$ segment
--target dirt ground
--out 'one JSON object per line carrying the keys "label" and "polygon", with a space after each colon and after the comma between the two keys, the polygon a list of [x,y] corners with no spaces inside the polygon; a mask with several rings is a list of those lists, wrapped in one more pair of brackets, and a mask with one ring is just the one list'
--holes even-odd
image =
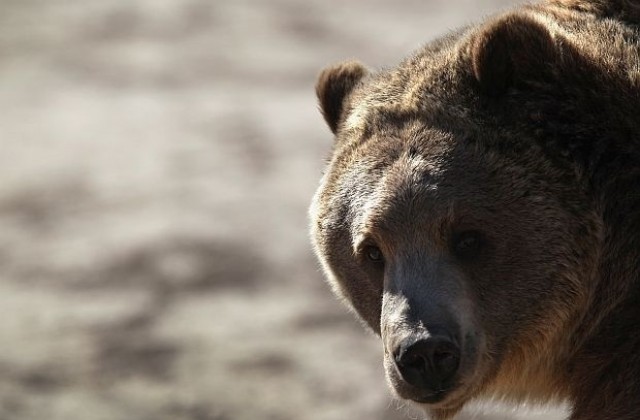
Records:
{"label": "dirt ground", "polygon": [[[432,37],[513,4],[505,0],[396,1],[196,0],[1,0],[0,11],[0,319],[0,420],[250,420],[370,420],[422,418],[391,399],[382,374],[380,345],[334,300],[324,282],[308,243],[306,212],[332,139],[317,110],[313,90],[316,75],[324,65],[356,56],[373,67],[391,65]],[[488,405],[483,414],[465,416],[478,419],[559,418],[561,411],[537,412],[522,416]]]}

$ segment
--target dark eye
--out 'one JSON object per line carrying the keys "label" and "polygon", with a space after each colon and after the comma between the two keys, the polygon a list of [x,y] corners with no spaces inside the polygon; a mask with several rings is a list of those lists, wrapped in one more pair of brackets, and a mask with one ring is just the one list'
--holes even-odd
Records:
{"label": "dark eye", "polygon": [[378,247],[374,246],[367,246],[364,250],[364,254],[368,260],[374,262],[378,263],[383,262],[383,255],[381,251]]}
{"label": "dark eye", "polygon": [[453,253],[458,257],[464,259],[471,259],[477,256],[481,250],[483,245],[483,237],[479,232],[473,231],[466,231],[453,236]]}

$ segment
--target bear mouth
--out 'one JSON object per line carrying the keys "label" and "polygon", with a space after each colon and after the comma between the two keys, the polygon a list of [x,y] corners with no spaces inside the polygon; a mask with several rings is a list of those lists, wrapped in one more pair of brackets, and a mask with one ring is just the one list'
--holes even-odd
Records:
{"label": "bear mouth", "polygon": [[421,405],[425,405],[431,407],[446,408],[459,405],[461,397],[461,387],[456,384],[452,384],[446,388],[433,391],[423,391],[404,383],[399,384],[397,383],[393,387],[396,395],[402,399]]}
{"label": "bear mouth", "polygon": [[419,395],[416,395],[405,398],[416,403],[421,404],[427,404],[431,405],[439,403],[446,399],[447,396],[452,389],[451,387],[447,389],[437,390],[432,392]]}
{"label": "bear mouth", "polygon": [[405,401],[412,403],[424,411],[433,415],[437,412],[448,413],[447,416],[451,416],[455,414],[472,398],[469,392],[469,388],[462,385],[457,385],[444,390],[440,390],[427,395],[416,395],[411,398],[404,398]]}

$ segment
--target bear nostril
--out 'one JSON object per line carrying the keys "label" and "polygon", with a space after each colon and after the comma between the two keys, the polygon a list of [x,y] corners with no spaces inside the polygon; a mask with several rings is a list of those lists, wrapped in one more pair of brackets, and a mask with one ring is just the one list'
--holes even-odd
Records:
{"label": "bear nostril", "polygon": [[447,349],[441,350],[436,349],[433,354],[432,358],[434,367],[440,374],[443,378],[447,378],[453,374],[456,370],[458,366],[459,361],[459,357],[452,351]]}
{"label": "bear nostril", "polygon": [[429,361],[422,355],[414,352],[415,353],[408,353],[405,357],[401,359],[400,363],[405,367],[417,370],[423,370],[427,369]]}

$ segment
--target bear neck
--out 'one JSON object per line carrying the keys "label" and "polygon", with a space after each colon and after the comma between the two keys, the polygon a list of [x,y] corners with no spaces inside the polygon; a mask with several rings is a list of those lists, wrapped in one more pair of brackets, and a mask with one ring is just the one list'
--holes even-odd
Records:
{"label": "bear neck", "polygon": [[[567,379],[574,396],[595,395],[599,394],[604,396],[586,400],[575,397],[573,418],[582,420],[589,419],[601,419],[640,418],[640,405],[635,396],[640,395],[640,139],[640,116],[626,117],[622,108],[640,110],[640,100],[634,104],[617,107],[612,103],[608,113],[620,109],[621,113],[608,119],[609,124],[604,123],[592,131],[601,135],[593,139],[592,153],[585,165],[588,180],[599,207],[603,228],[603,235],[595,289],[592,296],[591,304],[577,328],[574,337],[576,352],[567,367]],[[593,392],[599,388],[607,392]]]}

